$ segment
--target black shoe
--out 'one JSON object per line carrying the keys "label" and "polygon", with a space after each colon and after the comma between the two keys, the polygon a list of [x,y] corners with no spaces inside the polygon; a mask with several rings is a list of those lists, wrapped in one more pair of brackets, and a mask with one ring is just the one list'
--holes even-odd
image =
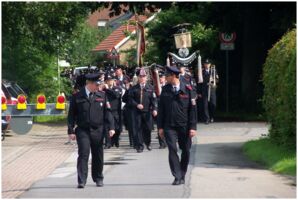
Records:
{"label": "black shoe", "polygon": [[166,147],[166,145],[160,145],[159,149],[165,149]]}
{"label": "black shoe", "polygon": [[185,184],[185,178],[183,176],[180,181],[181,184]]}
{"label": "black shoe", "polygon": [[137,153],[142,153],[144,151],[141,149],[137,149]]}
{"label": "black shoe", "polygon": [[148,144],[147,148],[150,152],[152,149],[153,148],[149,145]]}
{"label": "black shoe", "polygon": [[103,187],[104,186],[103,181],[102,179],[96,181],[96,186],[99,187]]}
{"label": "black shoe", "polygon": [[110,149],[111,147],[111,145],[107,145],[103,148],[106,149]]}
{"label": "black shoe", "polygon": [[85,186],[85,184],[81,183],[79,183],[77,187],[78,188],[84,188]]}
{"label": "black shoe", "polygon": [[119,142],[118,142],[116,143],[115,144],[116,148],[119,148]]}
{"label": "black shoe", "polygon": [[210,124],[209,123],[209,120],[205,122],[206,125]]}
{"label": "black shoe", "polygon": [[175,179],[172,184],[173,185],[180,185],[181,183],[181,181],[180,180],[175,178]]}

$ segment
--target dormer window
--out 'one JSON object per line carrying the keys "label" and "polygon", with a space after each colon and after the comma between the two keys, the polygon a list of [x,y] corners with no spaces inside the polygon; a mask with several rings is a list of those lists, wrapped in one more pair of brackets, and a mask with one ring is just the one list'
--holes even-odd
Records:
{"label": "dormer window", "polygon": [[106,27],[108,20],[98,20],[97,25],[99,27]]}

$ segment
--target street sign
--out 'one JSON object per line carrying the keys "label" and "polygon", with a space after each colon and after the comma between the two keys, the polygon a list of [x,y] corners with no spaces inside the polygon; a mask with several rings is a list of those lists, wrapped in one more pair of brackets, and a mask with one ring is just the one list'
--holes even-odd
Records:
{"label": "street sign", "polygon": [[234,32],[232,33],[221,33],[219,34],[219,38],[222,43],[233,43],[236,39],[236,33]]}
{"label": "street sign", "polygon": [[234,43],[221,43],[220,48],[222,50],[227,50],[228,51],[236,49],[235,48],[235,47]]}

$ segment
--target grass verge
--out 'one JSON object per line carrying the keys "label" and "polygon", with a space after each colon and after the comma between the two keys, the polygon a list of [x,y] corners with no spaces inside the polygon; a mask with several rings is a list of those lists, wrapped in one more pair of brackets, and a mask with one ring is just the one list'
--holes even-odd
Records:
{"label": "grass verge", "polygon": [[34,120],[35,123],[60,123],[58,124],[62,123],[66,123],[67,121],[67,116],[61,115],[63,116],[34,116],[33,120]]}
{"label": "grass verge", "polygon": [[276,144],[272,143],[270,139],[268,138],[261,138],[263,139],[249,141],[244,144],[243,148],[245,155],[247,155],[250,159],[255,161],[261,164],[266,166],[269,169],[277,173],[289,175],[294,176],[296,176],[296,151],[294,150],[290,150],[286,148],[281,146],[277,146]]}

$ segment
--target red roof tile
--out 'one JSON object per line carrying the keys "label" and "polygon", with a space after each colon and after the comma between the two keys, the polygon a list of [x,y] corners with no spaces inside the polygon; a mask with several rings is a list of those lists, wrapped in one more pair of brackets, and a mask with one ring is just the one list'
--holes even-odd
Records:
{"label": "red roof tile", "polygon": [[[122,25],[111,33],[108,37],[95,47],[92,51],[109,51],[113,49],[113,47],[114,47],[126,37],[123,31],[128,30],[129,32],[133,32],[135,29],[135,25]],[[139,19],[142,22],[146,20],[147,18],[147,16],[141,15],[140,14]],[[134,21],[135,20],[135,16],[133,16],[128,20],[132,21],[130,20]]]}

